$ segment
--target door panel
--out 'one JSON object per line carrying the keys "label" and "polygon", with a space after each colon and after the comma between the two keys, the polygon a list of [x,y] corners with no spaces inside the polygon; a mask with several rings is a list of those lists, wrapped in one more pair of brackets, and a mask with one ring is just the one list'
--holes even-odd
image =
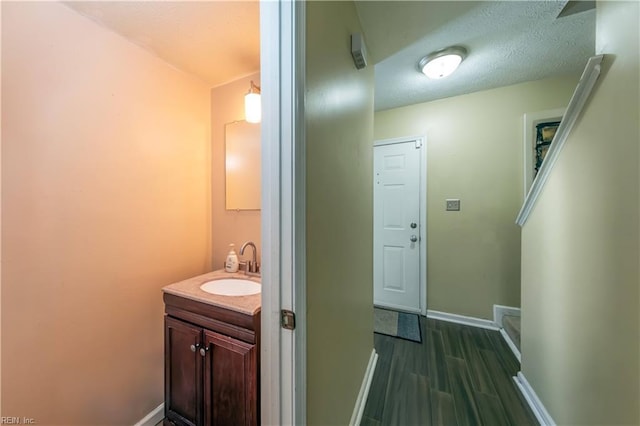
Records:
{"label": "door panel", "polygon": [[412,311],[421,311],[420,282],[420,180],[421,148],[413,141],[379,146],[374,147],[374,304]]}
{"label": "door panel", "polygon": [[205,377],[204,384],[204,395],[205,407],[204,420],[206,425],[257,425],[258,421],[257,410],[257,388],[256,377],[257,359],[256,346],[205,329],[204,334],[204,340],[207,351],[204,370]]}
{"label": "door panel", "polygon": [[404,213],[405,213],[404,209],[397,207],[403,204],[406,189],[404,185],[387,184],[382,187],[383,195],[383,209],[384,209],[382,217],[383,223],[383,229],[394,229],[403,230],[405,220]]}
{"label": "door panel", "polygon": [[405,248],[403,247],[383,246],[383,290],[400,291],[405,291],[404,257]]}
{"label": "door panel", "polygon": [[202,386],[201,382],[202,372],[202,364],[198,351],[192,351],[192,344],[196,349],[200,342],[202,329],[184,322],[165,316],[165,412],[168,419],[179,424],[190,425],[197,425],[201,424],[202,415],[200,405]]}

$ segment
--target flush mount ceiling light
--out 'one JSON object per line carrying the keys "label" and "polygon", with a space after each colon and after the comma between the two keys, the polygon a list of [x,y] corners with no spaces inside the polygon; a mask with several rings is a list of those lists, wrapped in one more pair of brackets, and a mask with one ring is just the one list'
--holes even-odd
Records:
{"label": "flush mount ceiling light", "polygon": [[421,59],[418,64],[419,70],[431,79],[438,79],[446,77],[455,71],[466,56],[467,52],[465,48],[458,46],[453,46],[445,49],[433,52]]}
{"label": "flush mount ceiling light", "polygon": [[245,96],[245,120],[250,123],[259,123],[261,120],[261,104],[260,87],[256,85],[251,80],[251,84],[249,92]]}

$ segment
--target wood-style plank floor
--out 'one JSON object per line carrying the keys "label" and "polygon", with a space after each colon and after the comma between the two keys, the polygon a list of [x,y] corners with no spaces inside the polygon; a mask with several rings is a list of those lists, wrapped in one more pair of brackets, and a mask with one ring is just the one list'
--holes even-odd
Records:
{"label": "wood-style plank floor", "polygon": [[372,425],[485,425],[490,426],[513,425],[522,426],[538,424],[533,414],[517,389],[512,377],[520,370],[519,363],[498,332],[420,317],[422,337],[421,344],[378,334],[374,334],[374,345],[379,356],[361,424],[365,426]]}

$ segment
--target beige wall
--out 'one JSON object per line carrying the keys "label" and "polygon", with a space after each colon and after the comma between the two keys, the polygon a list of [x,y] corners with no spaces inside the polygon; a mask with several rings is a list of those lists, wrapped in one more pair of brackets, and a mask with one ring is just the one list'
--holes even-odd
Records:
{"label": "beige wall", "polygon": [[2,310],[3,416],[28,416],[40,424],[77,425],[97,424],[122,425],[135,423],[163,401],[163,308],[161,286],[210,270],[210,99],[207,87],[118,36],[89,21],[59,3],[2,3]]}
{"label": "beige wall", "polygon": [[[523,199],[523,114],[567,106],[578,79],[578,75],[531,82],[394,109],[375,112],[375,140],[406,136],[427,135],[427,309],[488,319],[492,319],[492,304],[520,306],[520,228],[514,223]],[[460,198],[462,209],[458,212],[445,212],[446,198]]]}
{"label": "beige wall", "polygon": [[[251,79],[255,84],[260,85],[260,73],[252,75],[212,89],[211,94],[212,177],[212,260],[214,269],[222,268],[228,252],[230,243],[235,243],[238,254],[242,244],[247,241],[253,241],[256,245],[260,255],[261,231],[261,212],[257,210],[234,211],[225,209],[225,124],[244,119],[244,95],[248,92]],[[250,249],[241,259],[250,259],[251,251]]]}
{"label": "beige wall", "polygon": [[638,126],[639,110],[639,8],[636,2],[602,2],[597,4],[596,52],[606,54],[602,73],[581,118],[568,139],[539,199],[523,229],[522,240],[523,324],[522,337],[522,371],[557,424],[603,425],[624,424],[640,425],[638,406],[640,395],[639,307],[639,153],[640,131]]}
{"label": "beige wall", "polygon": [[372,188],[373,66],[357,71],[350,54],[350,34],[361,30],[353,2],[307,2],[306,99],[306,117],[307,275],[307,424],[312,425],[343,425],[349,422],[373,346],[372,241]]}

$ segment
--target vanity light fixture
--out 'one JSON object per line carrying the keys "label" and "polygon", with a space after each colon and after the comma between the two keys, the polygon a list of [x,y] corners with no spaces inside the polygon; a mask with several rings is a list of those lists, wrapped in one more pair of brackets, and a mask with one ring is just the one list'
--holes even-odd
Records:
{"label": "vanity light fixture", "polygon": [[249,92],[245,96],[245,120],[250,123],[259,123],[261,120],[261,102],[260,87],[256,85],[252,80]]}
{"label": "vanity light fixture", "polygon": [[458,46],[453,46],[429,54],[421,59],[418,64],[419,70],[431,79],[438,79],[446,77],[454,72],[467,55],[467,51],[465,48]]}

